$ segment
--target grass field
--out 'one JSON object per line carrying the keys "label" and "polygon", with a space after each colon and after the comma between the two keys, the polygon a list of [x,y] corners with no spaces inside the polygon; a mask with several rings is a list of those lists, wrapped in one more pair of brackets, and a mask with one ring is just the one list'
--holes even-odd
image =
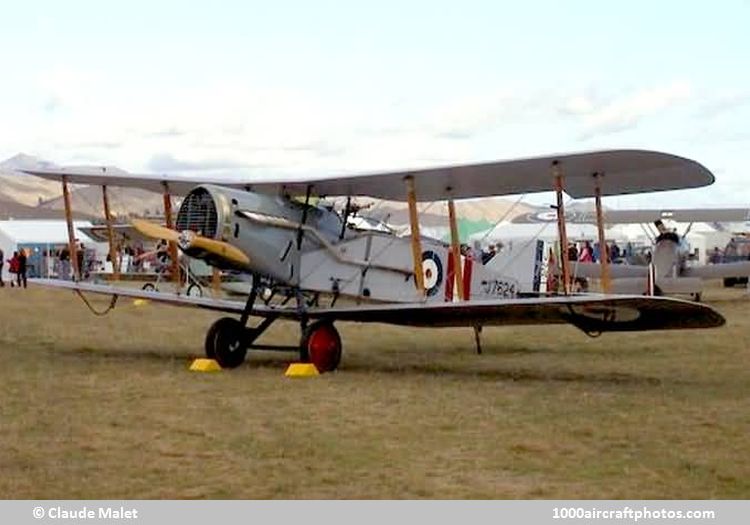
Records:
{"label": "grass field", "polygon": [[[197,311],[125,302],[106,318],[94,318],[73,294],[32,288],[26,290],[0,288],[0,498],[749,498],[750,494],[750,300],[743,290],[710,289],[704,296],[729,319],[724,328],[703,331],[613,335],[590,339],[571,327],[501,328],[484,330],[485,355],[474,355],[472,330],[414,330],[375,325],[340,325],[346,353],[340,371],[313,379],[293,380],[282,377],[289,355],[255,354],[240,369],[208,375],[187,372],[190,359],[201,355],[204,334],[215,315]],[[279,323],[269,333],[276,342],[296,343],[297,326]]]}

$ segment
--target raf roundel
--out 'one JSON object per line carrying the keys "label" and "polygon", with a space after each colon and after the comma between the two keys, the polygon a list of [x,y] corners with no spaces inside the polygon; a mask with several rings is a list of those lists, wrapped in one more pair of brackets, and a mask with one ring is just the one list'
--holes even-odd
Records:
{"label": "raf roundel", "polygon": [[437,293],[443,281],[443,266],[439,256],[433,251],[429,250],[422,253],[422,263],[424,275],[424,284],[425,290],[428,296],[432,296]]}

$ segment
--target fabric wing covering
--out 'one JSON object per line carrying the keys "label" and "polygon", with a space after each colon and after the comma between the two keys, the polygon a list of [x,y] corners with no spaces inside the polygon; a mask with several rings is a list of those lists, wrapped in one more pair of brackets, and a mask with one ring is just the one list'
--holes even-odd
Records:
{"label": "fabric wing covering", "polygon": [[[725,323],[724,317],[712,308],[704,304],[664,297],[586,295],[585,296],[545,297],[487,301],[473,301],[458,303],[422,303],[367,305],[307,310],[307,316],[312,319],[326,319],[342,321],[383,323],[399,325],[435,327],[527,325],[570,323],[587,332],[660,330],[719,327]],[[244,302],[186,296],[93,284],[58,280],[35,279],[36,284],[107,295],[146,299],[178,306],[193,307],[238,314],[244,310]],[[258,304],[253,310],[253,315],[298,320],[299,314],[296,308],[275,308]]]}
{"label": "fabric wing covering", "polygon": [[57,181],[66,176],[69,183],[134,187],[163,193],[166,182],[172,195],[184,195],[197,185],[207,183],[247,189],[255,192],[302,194],[311,186],[314,193],[321,196],[367,196],[380,199],[406,201],[405,177],[413,176],[418,201],[432,201],[530,193],[553,190],[552,162],[558,161],[563,174],[565,191],[574,198],[593,197],[595,190],[594,173],[604,174],[600,179],[602,195],[615,195],[699,187],[711,184],[715,180],[710,171],[696,161],[665,153],[642,150],[610,150],[594,152],[558,155],[494,162],[383,172],[335,175],[320,177],[281,177],[260,173],[256,176],[230,177],[185,177],[177,175],[144,175],[128,174],[118,170],[108,174],[106,168],[63,168],[52,170],[23,170],[27,173]]}

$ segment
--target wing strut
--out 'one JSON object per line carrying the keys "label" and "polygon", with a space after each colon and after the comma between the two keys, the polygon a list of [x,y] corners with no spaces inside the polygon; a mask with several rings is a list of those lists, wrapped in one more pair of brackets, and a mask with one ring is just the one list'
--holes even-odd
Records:
{"label": "wing strut", "polygon": [[448,207],[450,227],[451,237],[451,256],[453,260],[454,275],[456,290],[460,301],[464,297],[463,284],[463,275],[461,263],[460,242],[454,201],[451,198],[448,202]]}
{"label": "wing strut", "polygon": [[215,266],[212,269],[212,293],[215,298],[219,298],[221,289],[221,273],[220,269]]}
{"label": "wing strut", "polygon": [[414,179],[412,176],[405,177],[407,189],[407,197],[409,209],[409,213],[411,234],[411,242],[415,282],[420,296],[424,296],[425,292],[422,259],[421,239],[419,227],[419,221],[416,202],[416,195]]}
{"label": "wing strut", "polygon": [[560,256],[562,272],[563,290],[567,296],[570,292],[570,272],[568,256],[568,241],[566,229],[565,213],[563,197],[564,183],[563,173],[558,160],[552,161],[552,173],[554,180],[554,185],[556,196],[556,204],[558,231],[560,250]]}
{"label": "wing strut", "polygon": [[75,231],[72,217],[72,213],[70,193],[68,185],[68,179],[67,175],[62,175],[62,184],[65,212],[65,217],[67,226],[69,247],[69,253],[71,266],[73,269],[73,281],[79,281],[81,274],[81,270],[78,263],[77,248],[75,236]]}
{"label": "wing strut", "polygon": [[604,229],[604,219],[601,199],[602,195],[601,184],[601,180],[605,174],[600,172],[595,172],[593,176],[595,184],[595,196],[596,216],[600,253],[601,277],[602,291],[606,294],[610,293],[611,285],[609,262],[609,251],[607,247]]}
{"label": "wing strut", "polygon": [[113,281],[119,281],[120,275],[119,259],[115,244],[113,222],[109,202],[107,185],[102,185],[102,190],[103,206],[107,230],[109,250],[109,254],[113,270]]}
{"label": "wing strut", "polygon": [[[176,293],[179,294],[181,286],[181,280],[179,266],[177,243],[172,240],[168,241],[169,253],[171,260],[171,267],[172,277],[175,284]],[[174,227],[172,213],[172,209],[171,196],[168,182],[163,182],[163,200],[165,219],[165,227],[173,231]]]}

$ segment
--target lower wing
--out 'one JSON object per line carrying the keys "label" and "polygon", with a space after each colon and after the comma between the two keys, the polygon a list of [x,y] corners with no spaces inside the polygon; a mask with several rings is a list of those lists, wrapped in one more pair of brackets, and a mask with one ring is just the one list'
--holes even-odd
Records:
{"label": "lower wing", "polygon": [[683,271],[683,275],[690,277],[696,277],[704,279],[731,277],[745,277],[750,275],[750,261],[739,261],[741,262],[721,263],[702,266],[688,267]]}
{"label": "lower wing", "polygon": [[[306,311],[307,318],[426,327],[496,326],[512,325],[571,324],[586,332],[664,330],[719,327],[725,323],[723,316],[711,307],[699,303],[664,297],[601,295],[574,295],[569,296],[541,297],[447,303],[396,303],[326,308],[312,308]],[[31,282],[39,285],[114,296],[145,299],[177,306],[192,307],[241,315],[245,307],[244,301],[185,296],[130,288],[59,280],[36,279]],[[300,314],[296,308],[261,305],[254,305],[252,316],[299,320]]]}
{"label": "lower wing", "polygon": [[[617,264],[609,264],[609,273],[610,277],[616,279],[620,278],[641,277],[646,278],[648,274],[648,266]],[[578,262],[571,262],[571,271],[576,277],[595,278],[601,278],[602,265],[598,263]]]}

